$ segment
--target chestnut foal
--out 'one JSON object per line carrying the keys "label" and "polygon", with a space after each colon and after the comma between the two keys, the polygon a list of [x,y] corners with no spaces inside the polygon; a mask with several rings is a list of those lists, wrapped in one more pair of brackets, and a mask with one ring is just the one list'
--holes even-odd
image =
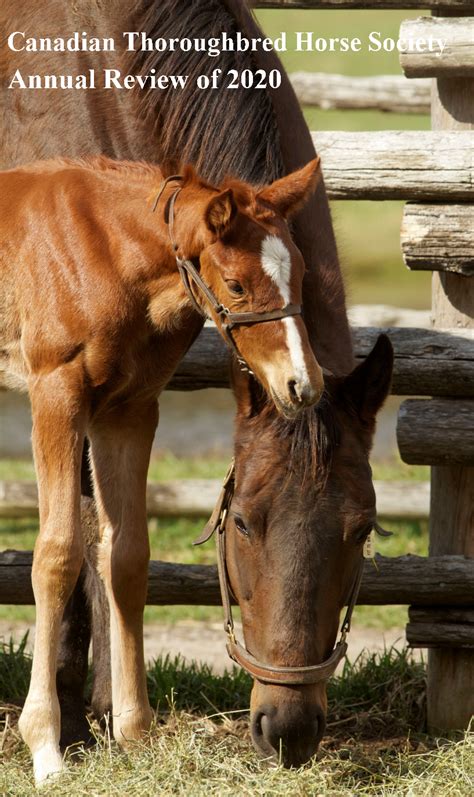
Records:
{"label": "chestnut foal", "polygon": [[55,679],[59,629],[64,608],[77,579],[84,558],[80,519],[80,467],[84,436],[89,436],[101,540],[98,566],[106,587],[111,617],[111,649],[115,739],[122,743],[138,738],[151,724],[143,656],[143,620],[149,553],[145,506],[146,475],[158,414],[156,399],[202,325],[201,313],[210,315],[286,417],[317,401],[323,389],[322,372],[314,357],[299,310],[304,269],[303,258],[292,241],[285,219],[302,205],[316,187],[319,174],[317,158],[302,169],[259,190],[235,180],[216,188],[201,181],[189,166],[178,180],[165,181],[159,167],[96,158],[84,162],[60,160],[35,164],[0,174],[0,220],[2,240],[0,295],[0,373],[5,384],[29,391],[33,418],[33,445],[39,490],[40,532],[35,548],[32,578],[37,610],[36,637],[30,688],[20,720],[20,730],[33,755],[37,783],[63,768],[59,747],[60,718]]}

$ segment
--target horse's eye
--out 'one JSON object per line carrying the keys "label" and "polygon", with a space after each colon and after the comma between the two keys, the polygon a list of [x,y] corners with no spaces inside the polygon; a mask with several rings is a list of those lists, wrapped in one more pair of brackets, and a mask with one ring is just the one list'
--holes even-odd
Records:
{"label": "horse's eye", "polygon": [[371,532],[373,528],[373,524],[368,524],[370,525],[366,525],[357,531],[354,537],[356,544],[361,545],[365,543]]}
{"label": "horse's eye", "polygon": [[226,282],[229,292],[235,295],[240,296],[244,294],[244,289],[242,285],[237,281],[233,280],[227,280]]}
{"label": "horse's eye", "polygon": [[246,525],[242,518],[239,516],[234,516],[234,521],[235,525],[239,532],[247,536],[248,536],[248,530]]}

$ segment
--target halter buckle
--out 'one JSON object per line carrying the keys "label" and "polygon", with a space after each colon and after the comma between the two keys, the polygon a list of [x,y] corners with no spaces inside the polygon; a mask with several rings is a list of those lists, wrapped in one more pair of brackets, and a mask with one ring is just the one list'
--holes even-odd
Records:
{"label": "halter buckle", "polygon": [[215,312],[221,322],[222,325],[226,327],[230,328],[234,325],[229,323],[227,319],[230,314],[230,310],[225,306],[220,303],[215,307]]}
{"label": "halter buckle", "polygon": [[224,533],[228,512],[228,508],[227,506],[222,509],[222,511],[219,520],[218,529],[218,533],[220,534]]}
{"label": "halter buckle", "polygon": [[227,622],[225,626],[225,632],[230,642],[235,645],[236,643],[236,639],[233,626],[230,622]]}

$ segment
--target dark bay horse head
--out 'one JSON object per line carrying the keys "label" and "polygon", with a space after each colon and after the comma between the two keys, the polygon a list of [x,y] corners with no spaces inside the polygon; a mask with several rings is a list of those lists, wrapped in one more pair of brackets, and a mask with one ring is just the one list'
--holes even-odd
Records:
{"label": "dark bay horse head", "polygon": [[[329,658],[337,636],[340,612],[348,598],[362,562],[364,543],[376,520],[375,497],[368,458],[375,426],[375,417],[389,390],[393,359],[392,348],[387,336],[380,336],[372,352],[348,377],[330,382],[321,403],[290,422],[280,418],[262,399],[257,386],[238,372],[233,373],[237,402],[235,491],[226,528],[225,553],[229,584],[240,606],[247,651],[264,664],[282,667],[298,667],[319,664]],[[325,727],[326,682],[300,686],[273,685],[255,680],[251,700],[251,728],[254,745],[264,756],[281,756],[285,766],[302,766],[316,751]]]}
{"label": "dark bay horse head", "polygon": [[[189,291],[200,306],[213,317],[218,328],[248,365],[282,414],[291,418],[305,407],[318,402],[324,387],[322,371],[315,358],[301,314],[302,292],[305,263],[290,234],[287,219],[303,205],[315,189],[320,176],[319,161],[317,157],[301,169],[263,187],[256,188],[243,181],[225,180],[217,189],[199,179],[192,168],[186,168],[179,188],[173,187],[169,203],[170,232],[177,248],[178,261],[190,276]],[[210,299],[206,286],[214,295]]]}

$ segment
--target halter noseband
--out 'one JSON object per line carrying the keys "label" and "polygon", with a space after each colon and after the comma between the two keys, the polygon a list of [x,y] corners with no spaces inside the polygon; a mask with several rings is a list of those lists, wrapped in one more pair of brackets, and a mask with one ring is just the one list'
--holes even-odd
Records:
{"label": "halter noseband", "polygon": [[[167,221],[170,241],[172,246],[181,280],[194,308],[200,315],[207,317],[206,313],[198,302],[192,290],[192,282],[198,288],[218,318],[223,333],[227,342],[234,353],[241,368],[251,374],[253,374],[239,351],[232,334],[232,329],[237,326],[244,325],[251,325],[273,321],[301,314],[301,305],[289,304],[284,307],[262,312],[232,312],[219,301],[211,289],[201,277],[199,271],[191,260],[182,258],[178,256],[179,246],[174,237],[175,201],[182,188],[177,186],[169,200]],[[184,178],[179,175],[172,175],[164,180],[156,197],[152,208],[154,212],[167,184],[172,181],[180,181]]]}
{"label": "halter noseband", "polygon": [[227,518],[234,492],[235,478],[235,464],[233,459],[225,478],[219,497],[211,517],[200,536],[194,541],[195,546],[204,543],[216,532],[217,563],[219,580],[224,616],[224,627],[227,637],[227,651],[230,657],[254,678],[264,683],[278,684],[287,686],[313,684],[328,680],[334,673],[339,663],[347,651],[346,637],[350,630],[352,616],[359,592],[363,571],[364,559],[362,559],[353,583],[346,612],[341,626],[339,639],[330,656],[320,664],[297,667],[285,667],[271,666],[260,662],[236,639],[231,604],[231,591],[228,578],[225,553],[225,535]]}

